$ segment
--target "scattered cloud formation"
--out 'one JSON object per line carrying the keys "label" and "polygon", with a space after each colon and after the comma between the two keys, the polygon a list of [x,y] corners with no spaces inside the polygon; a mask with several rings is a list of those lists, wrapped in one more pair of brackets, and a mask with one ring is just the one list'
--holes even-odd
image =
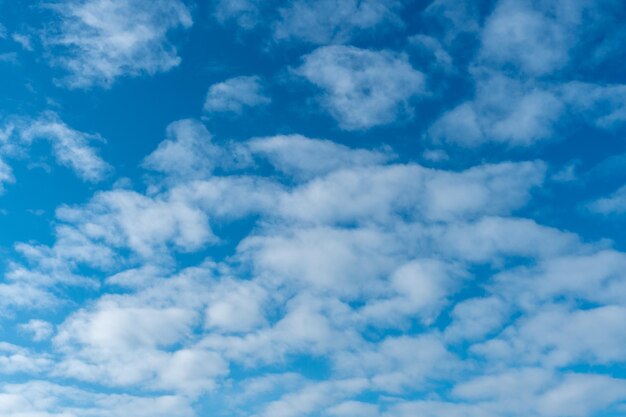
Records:
{"label": "scattered cloud formation", "polygon": [[626,255],[622,228],[626,213],[626,76],[623,72],[626,6],[613,0],[382,1],[378,0],[219,0],[211,3],[182,0],[66,0],[30,5],[0,1],[0,105],[0,413],[10,417],[222,417],[614,417],[626,413]]}
{"label": "scattered cloud formation", "polygon": [[346,130],[363,130],[376,126],[391,123],[402,117],[407,117],[411,112],[410,100],[415,96],[424,92],[424,75],[412,67],[406,55],[387,51],[375,51],[346,46],[328,46],[317,49],[303,58],[303,64],[296,69],[296,73],[305,78],[322,91],[318,101],[339,123],[340,127]]}

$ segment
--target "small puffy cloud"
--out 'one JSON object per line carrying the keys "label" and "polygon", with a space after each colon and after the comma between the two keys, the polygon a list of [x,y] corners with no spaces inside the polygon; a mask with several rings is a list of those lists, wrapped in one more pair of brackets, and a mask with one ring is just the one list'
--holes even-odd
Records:
{"label": "small puffy cloud", "polygon": [[41,139],[47,140],[51,143],[54,154],[59,164],[69,167],[76,172],[78,176],[87,181],[94,182],[100,181],[110,171],[111,167],[97,155],[94,149],[89,146],[89,142],[103,139],[99,136],[78,131],[68,126],[54,114],[48,114],[43,117],[29,122],[19,130],[20,139],[27,143]]}
{"label": "small puffy cloud", "polygon": [[302,65],[295,70],[297,74],[303,77],[323,91],[318,100],[339,123],[341,128],[347,130],[364,130],[372,127],[391,123],[402,117],[410,116],[412,109],[409,101],[415,96],[424,92],[424,75],[412,67],[406,55],[389,51],[376,51],[347,46],[329,46],[320,48],[305,56]]}
{"label": "small puffy cloud", "polygon": [[75,226],[80,234],[92,241],[101,243],[108,247],[128,248],[145,257],[161,255],[168,244],[172,244],[182,250],[196,249],[215,239],[207,220],[206,214],[198,208],[181,201],[151,197],[131,191],[121,190],[114,190],[97,194],[90,203],[83,207],[62,207],[56,212],[59,218],[74,225],[72,232]]}
{"label": "small puffy cloud", "polygon": [[108,386],[142,385],[151,390],[171,390],[193,396],[213,388],[215,379],[228,371],[224,361],[217,353],[192,345],[189,336],[198,318],[196,299],[201,288],[194,288],[197,282],[182,277],[166,283],[160,282],[134,295],[102,297],[93,307],[79,310],[65,320],[54,339],[54,343],[64,355],[64,359],[59,362],[56,370],[58,374],[90,381],[105,380]]}
{"label": "small puffy cloud", "polygon": [[471,349],[474,353],[484,356],[490,359],[515,363],[537,364],[546,367],[557,367],[570,366],[583,363],[588,364],[603,364],[622,363],[626,358],[626,338],[619,329],[626,318],[626,308],[619,306],[606,306],[590,309],[569,311],[562,307],[546,305],[536,314],[524,317],[504,330],[499,336],[486,342],[474,345]]}
{"label": "small puffy cloud", "polygon": [[266,105],[271,102],[271,98],[265,94],[261,80],[258,76],[243,76],[232,78],[227,80],[213,85],[209,88],[204,105],[204,111],[211,113],[218,112],[241,113],[245,108]]}
{"label": "small puffy cloud", "polygon": [[549,258],[570,253],[580,248],[581,244],[578,237],[574,234],[543,226],[529,219],[497,217],[483,217],[479,221],[447,225],[439,230],[435,231],[442,252],[452,254],[456,257],[474,262],[497,263],[510,256],[543,259]]}
{"label": "small puffy cloud", "polygon": [[166,137],[153,152],[146,157],[143,162],[143,167],[155,171],[177,178],[207,177],[219,163],[224,151],[211,143],[212,136],[203,124],[197,121],[189,119],[175,122],[167,127]]}
{"label": "small puffy cloud", "polygon": [[294,0],[279,2],[264,0],[219,0],[215,2],[214,15],[217,21],[223,24],[232,22],[244,30],[253,30],[261,27],[270,31],[274,42],[297,41],[320,45],[332,43],[344,43],[361,35],[391,26],[402,26],[402,22],[397,13],[403,2],[396,0],[366,0],[362,1],[352,0],[324,0],[313,2]]}
{"label": "small puffy cloud", "polygon": [[465,300],[456,304],[451,312],[452,322],[446,329],[444,334],[447,340],[453,342],[465,340],[472,340],[484,338],[488,334],[496,331],[503,327],[509,315],[509,308],[504,301],[496,297],[491,297],[487,298],[477,298]]}
{"label": "small puffy cloud", "polygon": [[626,121],[626,85],[621,84],[603,85],[579,82],[570,82],[563,85],[559,89],[564,101],[568,104],[571,110],[575,115],[579,115],[592,124],[600,128],[607,129],[612,129],[623,125]]}
{"label": "small puffy cloud", "polygon": [[621,214],[626,212],[626,186],[623,186],[607,197],[601,198],[589,204],[589,207],[593,212],[606,215],[613,214]]}
{"label": "small puffy cloud", "polygon": [[214,15],[217,20],[222,23],[233,21],[240,27],[247,30],[253,29],[259,23],[261,10],[259,6],[263,3],[263,0],[217,0],[215,3],[215,8]]}
{"label": "small puffy cloud", "polygon": [[0,342],[0,372],[3,374],[39,374],[45,371],[49,370],[52,361],[48,355],[35,353],[26,348],[4,342]]}
{"label": "small puffy cloud", "polygon": [[7,164],[4,161],[0,160],[0,195],[4,190],[5,184],[9,184],[15,181],[11,167]]}
{"label": "small puffy cloud", "polygon": [[149,3],[138,0],[71,0],[50,6],[59,16],[61,22],[51,31],[46,33],[44,40],[50,49],[50,59],[53,64],[62,68],[68,73],[62,82],[72,88],[87,88],[93,86],[111,86],[117,78],[125,76],[137,76],[143,74],[153,74],[169,70],[180,63],[175,47],[169,43],[167,36],[169,31],[178,27],[187,28],[193,24],[190,12],[186,5],[180,0],[156,0]]}
{"label": "small puffy cloud", "polygon": [[549,370],[529,367],[523,367],[477,377],[455,386],[453,390],[454,397],[465,401],[450,403],[412,403],[413,407],[406,408],[427,416],[436,416],[443,412],[447,415],[462,416],[466,415],[492,417],[507,415],[518,417],[530,415],[544,417],[582,417],[593,415],[623,401],[626,390],[625,381],[605,375],[586,373],[554,373]]}
{"label": "small puffy cloud", "polygon": [[277,136],[254,139],[247,142],[246,148],[254,155],[266,158],[276,169],[288,175],[305,179],[326,174],[338,169],[382,164],[393,157],[388,152],[360,149],[353,149],[327,140],[313,139],[298,135],[291,135],[287,136]]}
{"label": "small puffy cloud", "polygon": [[22,325],[21,324],[21,329],[26,332],[31,334],[31,337],[36,341],[42,341],[48,339],[52,334],[54,330],[52,324],[48,322],[41,320],[33,319]]}
{"label": "small puffy cloud", "polygon": [[36,416],[41,417],[87,416],[100,417],[124,417],[130,415],[141,417],[167,417],[173,415],[184,417],[194,417],[194,413],[188,398],[174,395],[136,396],[125,394],[106,394],[87,391],[65,385],[58,385],[50,382],[34,379],[22,384],[4,384],[0,389],[0,410],[3,416],[14,417]]}
{"label": "small puffy cloud", "polygon": [[558,94],[529,82],[525,83],[497,72],[486,71],[478,74],[475,97],[444,113],[429,129],[428,134],[432,139],[455,143],[468,147],[477,146],[487,143],[500,143],[512,146],[529,146],[541,141],[553,139],[554,127],[559,121],[565,106]]}
{"label": "small puffy cloud", "polygon": [[[82,132],[72,128],[63,122],[57,114],[48,112],[37,118],[27,118],[19,117],[6,120],[0,135],[0,157],[3,153],[9,157],[19,155],[36,141],[43,140],[49,142],[57,163],[71,169],[83,180],[91,182],[102,181],[111,170],[111,166],[98,155],[96,149],[90,145],[95,141],[104,141],[99,135]],[[10,169],[4,162],[0,161],[0,184],[13,181]]]}
{"label": "small puffy cloud", "polygon": [[324,0],[313,2],[302,0],[295,0],[279,10],[280,17],[274,26],[274,39],[278,41],[290,39],[296,39],[315,44],[343,43],[361,31],[378,27],[386,22],[392,22],[397,19],[394,9],[398,8],[400,2],[395,0],[366,0],[362,1],[352,0]]}
{"label": "small puffy cloud", "polygon": [[[562,67],[566,64],[569,58],[568,50],[572,46],[573,36],[563,20],[559,20],[561,10],[556,5],[556,16],[551,17],[543,10],[532,7],[532,2],[505,0],[499,2],[492,14],[488,17],[482,34],[480,56],[483,59],[497,65],[512,65],[529,74],[538,75],[549,73]],[[577,2],[568,2],[574,4]]]}
{"label": "small puffy cloud", "polygon": [[27,35],[17,33],[13,33],[12,36],[13,41],[14,41],[21,45],[25,50],[32,51],[33,49],[31,38]]}

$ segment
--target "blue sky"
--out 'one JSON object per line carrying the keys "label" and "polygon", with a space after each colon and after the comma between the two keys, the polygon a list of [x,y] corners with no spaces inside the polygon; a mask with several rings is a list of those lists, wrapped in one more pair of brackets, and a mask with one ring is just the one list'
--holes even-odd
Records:
{"label": "blue sky", "polygon": [[283,417],[612,417],[626,414],[626,142],[625,7],[622,1],[465,0],[282,0],[111,0],[0,1],[0,415],[11,417],[197,417],[212,416]]}

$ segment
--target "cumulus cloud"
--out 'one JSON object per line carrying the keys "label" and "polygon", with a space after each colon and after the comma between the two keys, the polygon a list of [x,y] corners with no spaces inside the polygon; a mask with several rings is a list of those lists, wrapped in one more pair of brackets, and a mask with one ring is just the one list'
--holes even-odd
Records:
{"label": "cumulus cloud", "polygon": [[175,47],[168,41],[168,32],[173,29],[191,27],[192,21],[190,11],[184,3],[178,0],[158,0],[147,4],[141,1],[74,0],[50,6],[60,19],[58,26],[47,32],[43,39],[50,49],[50,59],[53,65],[63,68],[68,74],[61,82],[72,88],[87,88],[93,86],[110,87],[118,77],[153,74],[170,70],[181,62]]}
{"label": "cumulus cloud", "polygon": [[[89,182],[98,182],[104,179],[111,171],[111,166],[99,156],[96,149],[92,146],[92,142],[104,142],[103,138],[96,134],[85,133],[72,128],[62,121],[58,115],[49,111],[36,118],[14,117],[6,120],[0,133],[0,156],[7,158],[15,158],[19,157],[28,150],[35,141],[47,141],[58,164],[70,168],[82,179]],[[14,178],[10,166],[0,159],[0,184],[13,182]]]}
{"label": "cumulus cloud", "polygon": [[75,171],[78,176],[87,181],[95,182],[101,180],[111,169],[109,165],[98,156],[93,148],[89,146],[90,141],[103,140],[97,135],[89,134],[72,129],[63,122],[53,113],[40,118],[29,122],[17,132],[22,140],[28,145],[36,140],[43,139],[50,142],[55,156],[59,164],[66,166]]}
{"label": "cumulus cloud", "polygon": [[0,390],[0,409],[4,415],[11,417],[28,416],[54,417],[79,415],[99,417],[110,416],[120,417],[130,415],[145,417],[164,417],[174,414],[186,417],[193,416],[193,411],[187,399],[181,396],[166,395],[162,396],[136,396],[120,394],[101,394],[83,390],[64,385],[59,385],[39,380],[34,380],[21,384],[4,384]]}
{"label": "cumulus cloud", "polygon": [[[481,58],[498,65],[512,65],[527,73],[535,75],[541,75],[549,73],[562,67],[567,64],[569,57],[568,50],[573,44],[574,36],[572,30],[574,14],[581,11],[576,10],[580,2],[575,1],[569,2],[568,6],[555,5],[551,6],[542,4],[538,7],[533,7],[532,2],[520,2],[505,0],[499,2],[493,12],[488,18],[481,36],[481,47],[480,54]],[[544,9],[550,9],[552,16]]]}
{"label": "cumulus cloud", "polygon": [[266,105],[271,102],[271,98],[266,95],[260,77],[256,76],[239,76],[213,85],[209,88],[204,105],[204,111],[210,113],[216,113],[223,112],[240,114],[245,108]]}
{"label": "cumulus cloud", "polygon": [[168,126],[165,140],[160,143],[159,147],[146,157],[142,163],[145,168],[179,178],[206,177],[219,165],[224,153],[222,149],[211,143],[212,136],[202,123],[192,120],[182,120],[173,123]]}
{"label": "cumulus cloud", "polygon": [[607,197],[601,198],[593,202],[588,207],[594,212],[607,215],[610,214],[620,214],[626,212],[626,186],[620,188],[613,193]]}
{"label": "cumulus cloud", "polygon": [[[494,3],[481,24],[479,6],[463,6],[453,7],[446,1],[437,1],[426,10],[429,18],[444,22],[444,27],[460,29],[475,36],[476,50],[469,62],[469,76],[464,79],[475,87],[470,97],[452,108],[446,109],[427,132],[427,137],[467,147],[473,147],[489,143],[497,143],[509,146],[529,146],[545,141],[563,139],[573,126],[590,125],[600,129],[613,130],[623,124],[624,103],[620,92],[624,87],[618,84],[609,84],[600,76],[597,82],[585,74],[590,39],[595,38],[613,24],[610,16],[616,12],[611,2],[592,2],[585,0],[575,0],[560,4],[551,4],[544,2],[502,0]],[[469,58],[457,52],[453,33],[440,44],[429,41],[436,54],[444,59],[449,52],[461,60]],[[464,17],[473,23],[465,25],[458,20]],[[427,35],[417,35],[416,39],[431,40]]]}
{"label": "cumulus cloud", "polygon": [[360,1],[352,0],[323,0],[312,3],[301,0],[292,0],[278,3],[266,0],[220,0],[215,3],[214,15],[218,22],[224,24],[233,22],[243,30],[250,30],[262,28],[270,30],[272,40],[277,44],[290,41],[297,41],[320,45],[332,43],[345,43],[362,35],[367,35],[391,27],[402,27],[402,22],[398,15],[402,2],[395,0],[391,1],[371,0]]}
{"label": "cumulus cloud", "polygon": [[422,73],[411,66],[406,55],[387,51],[376,51],[347,46],[329,46],[320,48],[305,56],[302,64],[295,72],[323,91],[318,101],[339,123],[340,127],[346,130],[363,130],[376,126],[391,123],[402,117],[409,117],[412,110],[410,101],[415,96],[424,92],[424,77]]}
{"label": "cumulus cloud", "polygon": [[476,146],[491,142],[502,143],[508,145],[527,146],[553,138],[554,129],[564,110],[564,103],[558,95],[551,91],[531,83],[525,83],[513,78],[508,77],[501,73],[488,72],[478,74],[476,84],[476,95],[474,99],[463,103],[442,115],[429,130],[429,135],[436,140],[442,140],[467,146]]}
{"label": "cumulus cloud", "polygon": [[349,0],[324,0],[313,3],[302,0],[296,0],[279,10],[280,17],[274,27],[274,39],[278,41],[289,39],[297,39],[316,44],[339,43],[345,42],[362,31],[375,28],[385,23],[392,23],[399,20],[395,14],[395,9],[399,8],[401,2],[395,1],[367,0],[363,1]]}
{"label": "cumulus cloud", "polygon": [[48,339],[52,334],[54,330],[52,325],[48,322],[41,320],[33,319],[23,324],[21,327],[22,330],[31,334],[34,341],[42,341]]}
{"label": "cumulus cloud", "polygon": [[266,158],[276,169],[288,175],[301,179],[309,179],[344,168],[353,167],[377,165],[392,159],[392,155],[384,150],[377,151],[360,149],[354,149],[326,140],[313,139],[298,135],[291,135],[287,136],[275,136],[250,140],[245,147],[253,155]]}
{"label": "cumulus cloud", "polygon": [[[27,322],[22,329],[40,338],[53,337],[48,357],[32,355],[31,361],[52,375],[121,390],[134,389],[191,402],[213,392],[234,394],[228,408],[260,416],[316,414],[337,416],[436,415],[578,415],[576,410],[600,411],[626,398],[620,387],[601,397],[585,398],[576,409],[563,399],[571,393],[624,382],[603,375],[591,376],[591,385],[562,369],[585,363],[604,365],[624,361],[624,341],[617,329],[623,319],[624,253],[584,242],[580,237],[518,216],[545,179],[546,164],[539,161],[485,163],[457,171],[428,168],[413,162],[401,162],[388,150],[366,150],[296,135],[254,138],[236,143],[218,144],[199,121],[183,120],[170,125],[166,138],[143,163],[156,174],[145,191],[116,189],[96,193],[87,203],[58,208],[54,244],[18,244],[23,260],[10,263],[5,292],[47,294],[52,305],[60,305],[63,288],[100,288],[101,295],[54,323]],[[297,363],[315,363],[328,377],[323,380],[299,374]],[[240,233],[234,241],[223,244],[223,225],[236,225]],[[422,395],[447,384],[436,401],[402,399]],[[361,400],[364,393],[400,398],[392,403]],[[204,259],[181,266],[174,262],[189,251]],[[244,164],[223,164],[220,155],[243,154]],[[99,285],[79,273],[86,269],[107,277]],[[205,258],[207,245],[215,245],[227,255]],[[29,354],[17,347],[6,355],[7,366],[17,363],[16,353]],[[20,311],[31,306],[18,302],[2,306],[7,311]],[[525,387],[518,400],[510,399],[515,387]],[[185,160],[195,169],[175,169]],[[283,373],[267,375],[267,368]]]}

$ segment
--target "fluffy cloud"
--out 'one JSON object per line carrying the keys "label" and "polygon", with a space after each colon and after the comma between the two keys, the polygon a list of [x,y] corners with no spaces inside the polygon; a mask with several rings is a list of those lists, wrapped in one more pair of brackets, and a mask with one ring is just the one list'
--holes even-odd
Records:
{"label": "fluffy cloud", "polygon": [[349,0],[324,0],[313,3],[300,0],[294,0],[278,3],[266,0],[220,0],[215,3],[214,16],[222,24],[233,22],[246,31],[261,27],[270,29],[273,42],[279,44],[286,41],[299,41],[314,44],[345,43],[354,38],[391,26],[399,27],[403,24],[397,14],[402,5],[400,1],[367,0],[363,1]]}
{"label": "fluffy cloud", "polygon": [[[89,182],[97,182],[103,180],[111,171],[111,166],[99,156],[95,148],[90,145],[95,141],[100,142],[104,141],[99,135],[82,132],[74,129],[66,124],[55,113],[47,112],[36,118],[15,117],[7,119],[4,123],[0,132],[0,157],[4,156],[5,159],[21,157],[37,141],[47,141],[58,164],[70,168],[82,179]],[[0,185],[13,182],[14,178],[10,166],[0,159]]]}
{"label": "fluffy cloud", "polygon": [[399,117],[406,117],[411,111],[410,99],[424,91],[424,77],[422,73],[411,66],[406,55],[385,51],[375,51],[346,46],[326,46],[318,49],[303,58],[303,63],[295,72],[322,90],[323,94],[319,97],[319,101],[339,123],[344,130],[362,130],[396,121]]}
{"label": "fluffy cloud", "polygon": [[168,125],[166,134],[167,138],[160,143],[159,147],[145,158],[143,164],[145,168],[178,178],[206,177],[213,171],[223,157],[224,151],[211,143],[211,135],[203,124],[193,120],[182,120]]}
{"label": "fluffy cloud", "polygon": [[400,3],[396,1],[367,0],[363,1],[349,0],[324,0],[313,3],[302,0],[295,0],[285,7],[279,10],[280,18],[275,24],[274,33],[275,40],[280,41],[286,39],[298,39],[315,44],[342,43],[364,30],[375,28],[385,23],[393,22],[398,20],[394,9],[399,8]]}
{"label": "fluffy cloud", "polygon": [[64,69],[68,74],[62,81],[71,88],[87,88],[95,85],[108,87],[118,78],[124,76],[136,76],[140,74],[153,74],[169,70],[180,63],[175,47],[169,43],[167,36],[169,31],[178,27],[187,28],[193,23],[190,12],[183,2],[176,0],[158,0],[150,3],[149,7],[141,1],[71,0],[50,7],[59,15],[60,21],[59,26],[45,36],[44,42],[51,48],[50,57],[52,63]]}
{"label": "fluffy cloud", "polygon": [[429,134],[434,140],[442,140],[467,146],[475,146],[490,142],[502,143],[507,145],[528,146],[540,141],[552,138],[555,126],[564,110],[564,103],[558,95],[548,89],[542,88],[530,82],[524,82],[508,77],[501,73],[488,71],[484,72],[479,71],[476,78],[476,95],[474,100],[465,102],[442,115],[431,127]]}
{"label": "fluffy cloud", "polygon": [[[115,189],[97,193],[86,203],[57,209],[56,241],[49,246],[32,243],[17,245],[24,260],[11,263],[5,290],[48,297],[53,305],[63,302],[58,285],[103,291],[96,298],[56,323],[29,322],[21,329],[46,338],[55,329],[48,357],[33,356],[50,375],[118,389],[131,389],[193,400],[209,393],[240,389],[255,393],[254,401],[234,395],[228,407],[260,416],[313,414],[347,416],[360,412],[373,416],[458,414],[494,417],[504,414],[578,415],[562,398],[587,386],[574,375],[561,374],[561,368],[582,363],[611,364],[623,360],[623,339],[615,329],[623,320],[624,254],[582,241],[578,236],[515,216],[545,179],[546,165],[539,161],[486,163],[456,171],[427,168],[415,163],[400,163],[390,151],[355,149],[325,140],[293,135],[259,138],[219,145],[198,121],[184,120],[170,124],[166,139],[143,162],[155,175],[145,190]],[[415,397],[445,384],[454,388],[441,390],[441,401],[360,402],[361,395]],[[298,370],[298,363],[313,363],[329,376],[323,381],[297,374],[269,379],[264,370]],[[585,399],[579,407],[594,412],[626,398],[619,388],[599,399]],[[519,379],[529,382],[520,401],[511,401],[505,391]],[[181,266],[175,262],[186,252],[203,257],[220,251],[226,254]],[[545,366],[547,370],[522,372],[517,377],[501,374],[509,368]],[[220,234],[225,224],[239,227],[238,238],[228,242]],[[99,284],[80,275],[85,267],[109,278]],[[28,308],[28,301],[4,305],[6,311]],[[594,381],[599,385],[622,381],[599,375]],[[579,302],[597,303],[597,307],[583,309]],[[175,168],[186,160],[193,170]],[[7,365],[18,360],[7,354]]]}
{"label": "fluffy cloud", "polygon": [[227,112],[240,113],[246,108],[270,104],[271,100],[265,93],[261,80],[258,76],[239,76],[213,85],[209,88],[204,105],[204,111],[211,113]]}
{"label": "fluffy cloud", "polygon": [[145,397],[120,394],[99,394],[62,385],[58,385],[42,381],[34,380],[23,384],[4,384],[0,390],[0,411],[5,415],[11,417],[33,416],[44,417],[88,416],[96,417],[133,415],[143,417],[164,417],[174,414],[186,417],[193,416],[193,412],[188,402],[184,397],[174,396],[163,396]]}
{"label": "fluffy cloud", "polygon": [[[445,111],[433,124],[427,134],[430,138],[469,147],[498,142],[510,146],[529,146],[543,141],[563,138],[568,131],[564,127],[590,125],[600,129],[615,129],[623,124],[624,116],[623,85],[610,85],[600,76],[598,81],[579,82],[581,78],[589,80],[585,74],[588,58],[587,43],[611,26],[614,5],[609,2],[590,2],[586,0],[574,0],[558,5],[544,2],[500,0],[496,3],[481,25],[477,7],[451,5],[444,1],[439,1],[430,6],[428,16],[454,28],[476,36],[476,50],[469,63],[469,77],[464,78],[475,86],[472,97]],[[445,39],[436,51],[440,57],[454,50],[454,32]],[[416,39],[431,39],[420,34]],[[463,18],[468,19],[468,23],[459,22]],[[468,59],[459,53],[460,60]]]}
{"label": "fluffy cloud", "polygon": [[607,215],[610,214],[620,214],[626,212],[626,186],[620,188],[613,193],[609,196],[597,200],[590,204],[589,207],[594,212]]}
{"label": "fluffy cloud", "polygon": [[512,65],[529,74],[543,75],[558,69],[566,64],[569,58],[568,51],[573,42],[572,20],[580,11],[576,9],[580,2],[574,1],[562,6],[557,5],[544,7],[554,14],[550,16],[542,6],[534,7],[532,2],[520,2],[505,0],[499,2],[492,14],[488,18],[482,33],[480,57],[497,65]]}

